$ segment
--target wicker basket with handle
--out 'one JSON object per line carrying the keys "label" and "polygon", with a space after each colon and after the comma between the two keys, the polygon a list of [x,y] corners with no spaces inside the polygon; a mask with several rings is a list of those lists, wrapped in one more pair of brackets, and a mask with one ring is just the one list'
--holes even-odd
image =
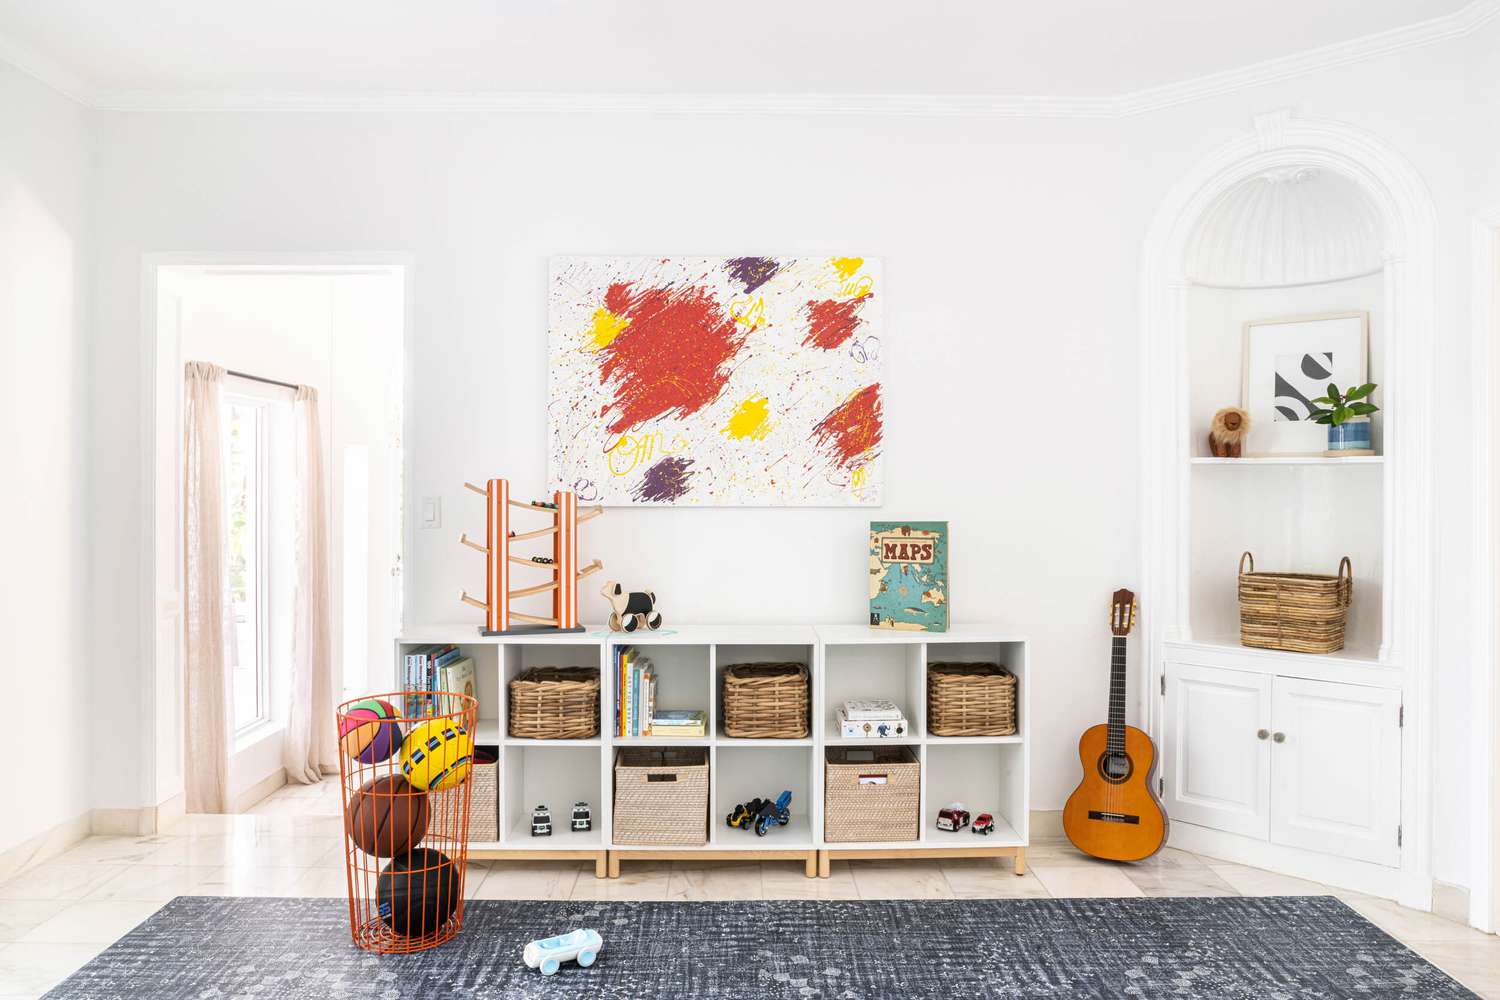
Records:
{"label": "wicker basket with handle", "polygon": [[1347,556],[1341,559],[1337,575],[1255,572],[1253,555],[1247,551],[1241,555],[1238,573],[1241,643],[1246,646],[1307,653],[1330,653],[1344,648],[1347,610],[1353,599],[1352,563]]}
{"label": "wicker basket with handle", "polygon": [[937,663],[928,665],[928,723],[931,734],[939,737],[1006,736],[1017,733],[1017,678],[1003,667],[992,663]]}
{"label": "wicker basket with handle", "polygon": [[829,842],[897,842],[918,840],[919,826],[920,765],[908,747],[825,748],[825,840]]}
{"label": "wicker basket with handle", "polygon": [[547,666],[529,669],[509,683],[508,733],[511,737],[535,739],[587,739],[600,735],[600,676],[597,668]]}
{"label": "wicker basket with handle", "polygon": [[707,748],[622,748],[616,755],[614,769],[613,840],[621,844],[692,846],[706,843],[708,838],[707,824],[709,779]]}
{"label": "wicker basket with handle", "polygon": [[808,668],[799,662],[734,664],[726,668],[723,681],[724,730],[726,736],[736,738],[781,739],[799,739],[807,737],[810,731],[809,713],[810,705]]}

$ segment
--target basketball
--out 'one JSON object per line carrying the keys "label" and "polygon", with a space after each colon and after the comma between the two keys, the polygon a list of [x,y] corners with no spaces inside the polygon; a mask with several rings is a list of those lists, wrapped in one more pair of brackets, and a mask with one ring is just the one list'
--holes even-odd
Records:
{"label": "basketball", "polygon": [[426,793],[415,789],[406,779],[398,775],[386,775],[367,782],[351,797],[348,809],[347,832],[357,847],[365,853],[376,857],[387,858],[406,853],[417,845],[426,833],[429,820],[429,805]]}
{"label": "basketball", "polygon": [[407,735],[401,749],[401,772],[415,788],[434,791],[458,786],[467,778],[472,759],[473,741],[465,729],[453,718],[430,720],[414,727]]}
{"label": "basketball", "polygon": [[342,750],[346,755],[369,765],[387,759],[402,745],[403,735],[398,721],[398,711],[388,702],[374,698],[364,700],[351,707],[344,715],[340,724],[340,741]]}
{"label": "basketball", "polygon": [[378,877],[376,888],[377,910],[382,922],[398,935],[422,937],[433,934],[454,914],[459,902],[459,875],[449,857],[434,849],[419,849],[391,861]]}

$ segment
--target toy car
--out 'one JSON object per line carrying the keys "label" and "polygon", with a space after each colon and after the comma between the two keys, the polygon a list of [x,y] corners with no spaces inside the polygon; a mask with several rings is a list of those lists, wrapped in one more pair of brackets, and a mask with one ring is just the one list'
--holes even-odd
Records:
{"label": "toy car", "polygon": [[765,836],[773,825],[787,826],[791,817],[789,807],[792,797],[791,790],[784,790],[774,802],[765,799],[753,820],[753,829],[757,836]]}
{"label": "toy car", "polygon": [[994,832],[994,820],[992,815],[988,813],[980,813],[973,821],[971,830],[975,834],[988,835]]}
{"label": "toy car", "polygon": [[970,814],[961,803],[952,803],[940,810],[936,823],[938,830],[954,832],[962,829],[970,824]]}
{"label": "toy car", "polygon": [[564,961],[575,960],[580,967],[588,967],[593,964],[602,948],[602,937],[597,931],[590,929],[578,929],[552,938],[536,940],[527,944],[523,951],[523,960],[528,968],[539,968],[542,975],[549,976],[556,974]]}
{"label": "toy car", "polygon": [[727,815],[725,824],[732,828],[741,829],[749,828],[754,818],[758,815],[764,801],[758,797],[747,803],[737,804],[732,812]]}
{"label": "toy car", "polygon": [[534,808],[531,820],[531,833],[532,837],[543,836],[550,836],[552,832],[552,823],[549,808],[543,803]]}
{"label": "toy car", "polygon": [[592,827],[592,815],[589,803],[582,801],[574,802],[572,809],[570,826],[573,832],[589,832]]}

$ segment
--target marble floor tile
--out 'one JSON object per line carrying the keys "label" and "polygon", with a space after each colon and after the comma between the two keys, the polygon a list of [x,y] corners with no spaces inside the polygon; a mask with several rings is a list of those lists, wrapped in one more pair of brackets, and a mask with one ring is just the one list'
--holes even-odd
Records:
{"label": "marble floor tile", "polygon": [[[0,900],[0,943],[9,943],[63,910],[70,904],[70,900]],[[3,994],[4,986],[0,984],[0,994]]]}
{"label": "marble floor tile", "polygon": [[106,945],[112,943],[131,930],[161,907],[160,901],[116,900],[84,900],[72,904],[54,916],[21,935],[16,944],[24,947],[34,943],[82,943]]}
{"label": "marble floor tile", "polygon": [[85,964],[103,950],[106,945],[94,943],[54,943],[34,942],[27,944],[8,944],[0,947],[0,982],[5,990],[13,990],[22,995],[40,995]]}
{"label": "marble floor tile", "polygon": [[761,867],[763,897],[768,900],[784,899],[853,900],[860,898],[857,884],[847,863],[833,862],[829,878],[808,879],[801,864],[790,862],[764,862]]}
{"label": "marble floor tile", "polygon": [[580,877],[576,881],[570,898],[586,900],[633,900],[638,901],[667,899],[670,884],[671,870],[669,863],[657,862],[625,861],[620,865],[621,876],[616,879],[599,879],[591,877]]}
{"label": "marble floor tile", "polygon": [[1093,857],[1085,854],[1066,841],[1034,845],[1027,848],[1026,858],[1028,866],[1036,863],[1051,866],[1113,867],[1118,863]]}
{"label": "marble floor tile", "polygon": [[1322,884],[1240,865],[1217,862],[1209,862],[1209,869],[1227,883],[1239,894],[1249,896],[1298,895],[1325,895],[1332,894],[1331,890]]}
{"label": "marble floor tile", "polygon": [[217,869],[194,888],[193,895],[250,897],[287,896],[296,895],[297,884],[308,877],[308,869],[304,868],[249,866],[244,867],[226,866]]}
{"label": "marble floor tile", "polygon": [[755,900],[764,899],[761,867],[759,863],[735,862],[718,865],[707,865],[690,862],[678,862],[673,864],[669,877],[668,899],[675,901]]}
{"label": "marble floor tile", "polygon": [[1144,892],[1121,871],[1117,867],[1101,868],[1089,866],[1050,865],[1029,865],[1028,870],[1033,873],[1052,896],[1060,898],[1071,897],[1111,898],[1144,896]]}
{"label": "marble floor tile", "polygon": [[50,862],[31,869],[0,885],[0,899],[82,899],[99,886],[126,871],[128,866],[98,863],[71,865]]}
{"label": "marble floor tile", "polygon": [[57,863],[66,864],[108,863],[119,864],[134,864],[142,862],[150,855],[169,842],[165,837],[139,837],[91,836],[56,858]]}
{"label": "marble floor tile", "polygon": [[1449,942],[1421,942],[1409,945],[1426,959],[1470,989],[1488,1000],[1500,1000],[1500,938],[1493,935],[1481,935],[1482,941],[1465,943]]}
{"label": "marble floor tile", "polygon": [[488,870],[481,873],[472,898],[479,899],[502,899],[563,900],[571,897],[575,884],[587,868],[587,877],[593,879],[593,866],[571,861],[497,861],[491,863]]}
{"label": "marble floor tile", "polygon": [[850,860],[849,865],[862,899],[955,899],[953,890],[941,871],[933,861],[919,861]]}
{"label": "marble floor tile", "polygon": [[1223,897],[1240,895],[1237,891],[1208,867],[1194,868],[1143,868],[1136,865],[1122,865],[1119,870],[1147,896],[1166,897]]}
{"label": "marble floor tile", "polygon": [[1385,931],[1403,942],[1439,942],[1461,944],[1500,943],[1500,938],[1483,933],[1465,925],[1426,913],[1403,907],[1393,901],[1368,897],[1344,898],[1345,903]]}
{"label": "marble floor tile", "polygon": [[1047,898],[1050,894],[1033,873],[1017,876],[1008,861],[998,866],[993,859],[944,859],[937,862],[955,897],[961,899],[1008,898]]}
{"label": "marble floor tile", "polygon": [[220,869],[209,866],[176,866],[166,867],[135,865],[128,868],[121,874],[101,884],[86,896],[86,900],[154,901],[163,903],[179,895],[194,895],[198,886]]}

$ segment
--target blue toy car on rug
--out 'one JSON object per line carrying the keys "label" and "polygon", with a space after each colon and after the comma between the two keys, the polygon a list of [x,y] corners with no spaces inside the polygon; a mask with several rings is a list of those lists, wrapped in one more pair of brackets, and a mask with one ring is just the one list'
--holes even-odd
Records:
{"label": "blue toy car on rug", "polygon": [[562,935],[530,942],[523,950],[523,960],[529,968],[539,968],[542,975],[549,976],[556,974],[564,961],[575,960],[580,967],[588,967],[594,963],[602,947],[602,937],[597,931],[590,929],[577,929]]}

